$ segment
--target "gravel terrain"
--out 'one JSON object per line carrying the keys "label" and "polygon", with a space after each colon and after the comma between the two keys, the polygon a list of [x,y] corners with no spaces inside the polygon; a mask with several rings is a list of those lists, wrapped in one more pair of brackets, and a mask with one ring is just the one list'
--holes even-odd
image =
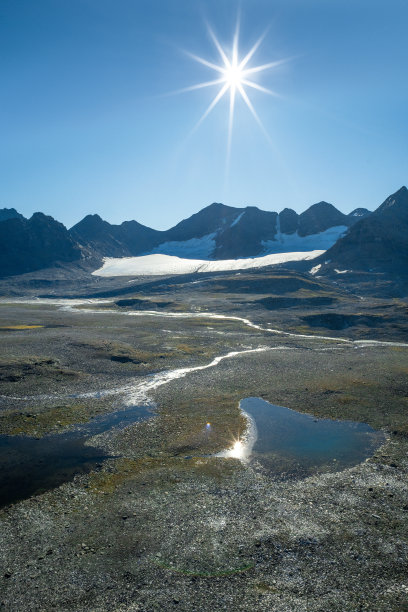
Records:
{"label": "gravel terrain", "polygon": [[[258,273],[244,277],[211,277],[198,287],[188,279],[172,287],[169,280],[160,288],[132,292],[133,299],[154,301],[156,314],[148,314],[145,303],[117,304],[119,297],[73,304],[4,298],[0,304],[0,430],[3,436],[36,439],[75,432],[99,416],[138,405],[151,405],[151,417],[86,438],[86,446],[99,448],[105,459],[45,490],[0,509],[1,607],[5,610],[146,611],[160,610],[207,611],[408,611],[408,350],[404,301],[373,300],[368,304],[346,291],[326,286],[305,288],[302,275],[293,274],[272,296],[271,279]],[[216,457],[218,452],[231,446],[247,425],[238,405],[243,397],[257,397],[319,417],[364,422],[385,433],[385,442],[364,462],[342,471],[328,463],[308,477],[271,474],[261,461]],[[266,307],[260,300],[289,296],[310,300],[312,291],[320,299],[331,293],[332,305],[283,307]],[[337,317],[306,320],[301,318],[335,311]],[[347,328],[338,322],[347,313]],[[8,456],[10,475],[13,471],[13,457]]]}

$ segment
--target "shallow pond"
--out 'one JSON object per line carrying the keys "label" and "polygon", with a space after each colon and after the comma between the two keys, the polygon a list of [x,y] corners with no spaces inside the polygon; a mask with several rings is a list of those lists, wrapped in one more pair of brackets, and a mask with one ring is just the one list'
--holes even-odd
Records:
{"label": "shallow pond", "polygon": [[293,477],[306,476],[313,473],[329,471],[338,471],[358,464],[369,458],[386,439],[384,433],[376,430],[363,423],[322,419],[273,404],[259,398],[251,397],[243,399],[240,403],[240,407],[250,418],[251,424],[248,441],[249,457],[252,461],[257,461],[269,472],[280,477]]}
{"label": "shallow pond", "polygon": [[77,474],[89,472],[110,456],[100,449],[86,445],[86,440],[93,436],[115,428],[121,428],[152,416],[151,409],[147,406],[135,406],[130,408],[94,418],[88,423],[78,426],[72,431],[66,433],[49,435],[39,439],[23,436],[0,436],[0,507],[56,487],[72,479]]}

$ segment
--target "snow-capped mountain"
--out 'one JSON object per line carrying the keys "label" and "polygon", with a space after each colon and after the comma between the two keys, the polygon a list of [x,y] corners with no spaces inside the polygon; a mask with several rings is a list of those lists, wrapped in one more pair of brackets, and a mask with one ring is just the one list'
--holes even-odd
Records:
{"label": "snow-capped mountain", "polygon": [[285,209],[280,213],[263,211],[256,207],[236,208],[214,203],[162,234],[162,240],[146,253],[170,255],[187,258],[196,258],[216,260],[232,259],[293,251],[308,251],[329,248],[352,225],[360,218],[355,216],[343,214],[332,205],[321,201],[299,215],[291,209]]}
{"label": "snow-capped mountain", "polygon": [[103,258],[155,255],[171,256],[200,262],[196,264],[186,264],[187,268],[198,266],[203,269],[212,267],[201,262],[232,260],[280,255],[272,258],[276,262],[303,259],[301,255],[281,255],[293,253],[305,253],[305,257],[310,258],[329,248],[354,224],[367,214],[366,209],[357,209],[347,216],[327,202],[318,202],[299,215],[292,209],[284,209],[280,213],[261,210],[254,206],[238,208],[215,202],[166,231],[159,231],[142,225],[136,221],[126,221],[119,225],[110,224],[97,215],[88,215],[69,230],[52,218],[37,212],[29,221],[12,208],[0,211],[1,262],[0,275],[17,274],[53,265],[59,262],[70,262],[80,260],[97,265]]}

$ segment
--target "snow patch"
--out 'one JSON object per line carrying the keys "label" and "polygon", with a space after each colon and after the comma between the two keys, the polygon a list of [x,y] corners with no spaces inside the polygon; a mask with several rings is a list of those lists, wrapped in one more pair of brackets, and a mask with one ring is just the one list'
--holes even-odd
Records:
{"label": "snow patch", "polygon": [[306,252],[277,253],[253,258],[210,261],[182,258],[161,254],[154,254],[137,257],[113,258],[105,258],[102,267],[91,273],[96,276],[110,277],[119,276],[139,276],[202,273],[256,268],[285,263],[289,261],[311,260],[321,255],[325,251],[315,250]]}
{"label": "snow patch", "polygon": [[238,224],[242,218],[245,213],[245,211],[244,211],[234,220],[230,226],[231,228]]}
{"label": "snow patch", "polygon": [[310,274],[315,275],[320,269],[322,264],[319,264],[311,268],[310,273]]}
{"label": "snow patch", "polygon": [[182,257],[189,259],[194,258],[210,258],[216,246],[215,239],[216,234],[215,232],[199,238],[194,238],[184,241],[170,241],[162,243],[150,251],[149,254],[161,254]]}
{"label": "snow patch", "polygon": [[322,232],[302,237],[296,232],[292,234],[285,234],[280,232],[280,221],[278,216],[279,222],[277,228],[277,233],[274,240],[261,241],[265,254],[300,251],[317,250],[315,249],[325,250],[329,249],[347,230],[348,226],[334,226]]}

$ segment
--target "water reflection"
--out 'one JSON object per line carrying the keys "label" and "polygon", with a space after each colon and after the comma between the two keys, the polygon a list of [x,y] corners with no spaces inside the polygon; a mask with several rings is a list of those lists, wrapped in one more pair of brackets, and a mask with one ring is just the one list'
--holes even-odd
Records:
{"label": "water reflection", "polygon": [[[297,412],[288,408],[277,406],[259,398],[252,397],[241,400],[240,409],[249,416],[252,433],[252,443],[249,435],[250,453],[243,451],[241,454],[257,462],[266,470],[276,476],[285,478],[306,476],[317,472],[338,471],[358,464],[370,457],[385,440],[385,434],[375,430],[368,425],[349,421],[339,421],[328,419],[318,419],[310,415]],[[235,445],[224,456],[238,456],[240,452],[234,453]]]}
{"label": "water reflection", "polygon": [[115,428],[122,428],[152,415],[149,406],[134,406],[128,409],[97,417],[88,423],[79,426],[73,431],[62,434],[49,435],[39,439],[25,436],[0,436],[0,507],[32,496],[58,486],[65,482],[72,480],[75,475],[88,472],[110,456],[100,449],[87,445],[86,441],[93,436]]}

